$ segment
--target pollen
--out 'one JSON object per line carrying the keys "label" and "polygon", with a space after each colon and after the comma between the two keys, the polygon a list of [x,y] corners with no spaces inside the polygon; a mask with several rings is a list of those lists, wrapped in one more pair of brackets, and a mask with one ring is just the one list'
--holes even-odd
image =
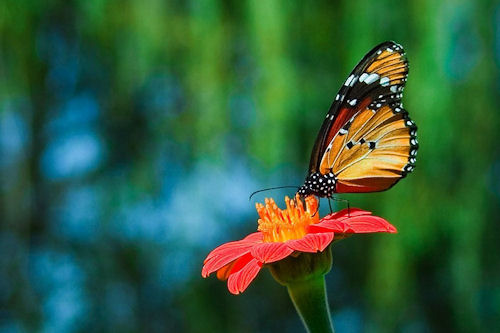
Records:
{"label": "pollen", "polygon": [[308,226],[319,222],[318,205],[317,199],[313,196],[309,196],[304,199],[305,203],[305,210],[304,204],[297,193],[294,199],[290,199],[289,197],[285,197],[286,209],[280,209],[273,199],[265,198],[265,206],[257,202],[256,208],[260,218],[258,221],[258,230],[263,232],[263,242],[283,242],[304,237],[307,233]]}

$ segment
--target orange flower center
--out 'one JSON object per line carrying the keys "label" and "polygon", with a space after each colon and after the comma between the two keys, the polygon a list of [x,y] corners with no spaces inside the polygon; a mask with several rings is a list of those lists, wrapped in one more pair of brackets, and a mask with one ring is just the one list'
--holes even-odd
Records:
{"label": "orange flower center", "polygon": [[306,235],[307,226],[319,222],[318,211],[318,200],[313,196],[309,196],[305,198],[305,202],[306,210],[298,194],[293,201],[289,197],[285,197],[286,209],[283,210],[278,207],[273,199],[265,198],[265,206],[257,202],[256,208],[260,218],[258,221],[258,230],[263,232],[263,242],[283,242],[294,239],[300,239]]}

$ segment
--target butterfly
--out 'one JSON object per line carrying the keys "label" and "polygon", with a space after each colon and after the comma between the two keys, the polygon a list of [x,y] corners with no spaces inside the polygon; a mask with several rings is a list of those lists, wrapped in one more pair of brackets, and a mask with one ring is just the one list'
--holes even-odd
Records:
{"label": "butterfly", "polygon": [[409,118],[408,113],[403,107],[401,100],[408,73],[408,63],[402,46],[392,41],[388,41],[380,44],[367,53],[350,74],[335,98],[318,133],[311,155],[308,174],[304,183],[297,192],[300,196],[313,195],[330,198],[335,193],[352,193],[384,191],[390,188],[414,169],[418,147],[416,124]]}

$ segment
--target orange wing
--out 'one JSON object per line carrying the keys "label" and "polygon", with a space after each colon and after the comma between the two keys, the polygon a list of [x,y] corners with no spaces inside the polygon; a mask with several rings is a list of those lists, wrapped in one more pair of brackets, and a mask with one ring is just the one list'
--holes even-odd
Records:
{"label": "orange wing", "polygon": [[298,193],[302,195],[314,194],[323,197],[330,197],[335,193],[358,192],[373,192],[386,190],[414,169],[418,145],[416,137],[416,126],[402,106],[401,100],[409,69],[404,50],[400,44],[389,41],[380,44],[367,53],[350,74],[336,96],[329,110],[317,136],[311,155],[308,175],[303,185],[299,189]]}
{"label": "orange wing", "polygon": [[406,61],[401,53],[385,50],[384,49],[377,57],[371,65],[367,68],[366,73],[371,74],[376,73],[380,77],[384,77],[388,78],[391,85],[402,84],[407,75],[408,70]]}
{"label": "orange wing", "polygon": [[387,104],[379,109],[367,108],[354,115],[344,128],[343,132],[337,133],[326,150],[320,165],[320,171],[323,175],[333,171],[337,179],[336,193],[361,192],[372,192],[385,190],[389,188],[414,168],[415,158],[418,146],[416,138],[416,126],[408,117],[406,111],[399,107],[393,108]]}
{"label": "orange wing", "polygon": [[389,41],[380,44],[367,53],[350,74],[336,96],[320,129],[312,151],[309,167],[309,174],[319,171],[322,158],[328,145],[334,137],[353,116],[368,107],[377,109],[384,105],[390,105],[395,106],[400,104],[403,90],[408,72],[408,63],[403,49],[401,45]]}

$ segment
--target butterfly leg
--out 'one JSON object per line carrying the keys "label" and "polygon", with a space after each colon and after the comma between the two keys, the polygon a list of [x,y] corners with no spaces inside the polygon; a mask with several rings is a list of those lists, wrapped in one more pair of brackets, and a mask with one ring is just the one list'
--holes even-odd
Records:
{"label": "butterfly leg", "polygon": [[313,217],[318,213],[320,208],[320,204],[321,200],[318,200],[318,206],[316,212],[311,216]]}
{"label": "butterfly leg", "polygon": [[330,211],[330,215],[331,213],[332,215],[333,211],[331,203],[330,198],[328,198],[329,207]]}
{"label": "butterfly leg", "polygon": [[349,200],[345,199],[338,198],[334,197],[331,197],[331,199],[336,201],[343,202],[347,203],[348,213],[348,217],[350,217],[350,204]]}

